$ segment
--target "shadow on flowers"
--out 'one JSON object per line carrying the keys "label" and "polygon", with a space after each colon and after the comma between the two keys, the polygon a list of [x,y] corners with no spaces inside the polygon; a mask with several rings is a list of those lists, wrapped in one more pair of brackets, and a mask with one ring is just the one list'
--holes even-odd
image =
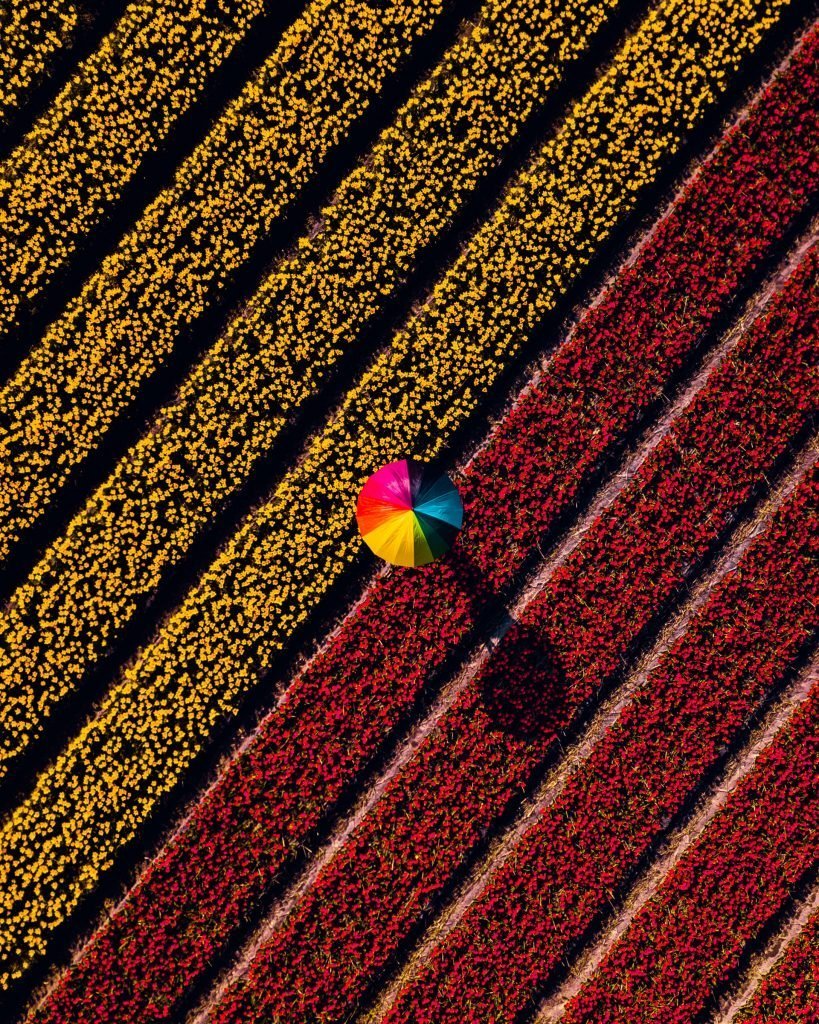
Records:
{"label": "shadow on flowers", "polygon": [[493,726],[520,739],[532,741],[549,741],[555,737],[563,716],[566,687],[565,673],[553,645],[541,630],[531,625],[514,621],[492,652],[482,671],[479,679],[485,710]]}
{"label": "shadow on flowers", "polygon": [[510,616],[502,601],[469,555],[466,545],[457,544],[446,559],[458,580],[463,595],[472,608],[473,620],[483,623],[482,630],[486,635],[492,622],[495,627],[484,641],[490,655],[480,672],[478,679],[483,707],[493,727],[520,739],[532,741],[553,739],[564,714],[566,677],[559,655],[543,627],[517,621]]}

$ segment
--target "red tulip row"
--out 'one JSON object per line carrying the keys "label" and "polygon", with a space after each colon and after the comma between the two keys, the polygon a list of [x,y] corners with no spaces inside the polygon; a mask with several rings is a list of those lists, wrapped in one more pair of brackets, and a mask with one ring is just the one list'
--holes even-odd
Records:
{"label": "red tulip row", "polygon": [[[818,246],[756,321],[614,503],[594,523],[573,553],[557,570],[400,772],[393,778],[379,802],[329,864],[283,928],[273,934],[210,1016],[216,1024],[349,1020],[368,986],[427,915],[430,902],[440,895],[534,775],[559,734],[617,670],[642,632],[685,580],[689,567],[703,556],[805,422],[819,395],[810,370],[819,305],[814,285],[819,267]],[[464,1019],[461,1002],[451,1015],[439,1004],[422,1019],[430,1024]],[[507,998],[509,972],[492,967]]]}
{"label": "red tulip row", "polygon": [[[515,1021],[599,915],[605,914],[612,900],[705,774],[710,772],[803,644],[812,622],[817,582],[812,560],[819,548],[816,532],[810,532],[819,492],[819,473],[815,469],[778,511],[772,524],[745,554],[737,570],[724,579],[581,767],[577,770],[415,979],[404,985],[387,1017],[389,1023],[435,1024]],[[593,1014],[583,1020],[610,1020]],[[621,1019],[644,1020],[639,1014]]]}
{"label": "red tulip row", "polygon": [[817,1024],[819,1020],[819,911],[815,911],[799,934],[786,949],[784,954],[762,981],[749,1002],[738,1015],[737,1020],[743,1024],[778,1024],[784,1020],[792,1024]]}
{"label": "red tulip row", "polygon": [[[288,702],[265,720],[248,748],[233,761],[163,853],[149,866],[125,902],[89,944],[35,1016],[37,1022],[163,1020],[226,943],[251,906],[309,841],[313,831],[430,685],[430,677],[474,626],[475,616],[493,598],[489,589],[476,588],[471,566],[494,587],[508,586],[541,537],[573,504],[586,481],[620,438],[660,396],[664,385],[697,346],[748,274],[773,252],[794,217],[805,207],[816,189],[819,128],[819,31],[809,35],[786,73],[765,90],[744,121],[727,136],[638,255],[564,345],[537,385],[529,390],[461,480],[469,516],[455,556],[418,573],[397,572],[373,585],[359,610],[291,686]],[[402,637],[401,643],[384,646],[383,637]]]}
{"label": "red tulip row", "polygon": [[[793,890],[819,860],[816,838],[819,831],[819,777],[816,769],[819,752],[819,684],[815,684],[809,696],[730,798],[728,803],[678,865],[669,873],[656,897],[646,905],[579,995],[570,1003],[563,1020],[568,1024],[591,1021],[632,1021],[688,1024],[702,1015],[713,992],[737,966],[744,949],[787,903]],[[817,537],[815,517],[810,528]]]}

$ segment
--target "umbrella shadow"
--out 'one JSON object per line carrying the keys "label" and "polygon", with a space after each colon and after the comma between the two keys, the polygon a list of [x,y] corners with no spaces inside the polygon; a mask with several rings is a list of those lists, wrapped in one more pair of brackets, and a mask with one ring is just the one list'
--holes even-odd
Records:
{"label": "umbrella shadow", "polygon": [[530,624],[515,622],[505,634],[482,669],[479,680],[485,711],[494,727],[519,739],[533,741],[553,738],[561,723],[566,693],[565,673],[554,647],[541,630]]}
{"label": "umbrella shadow", "polygon": [[566,702],[566,675],[558,653],[548,636],[545,625],[519,621],[510,614],[502,599],[469,555],[465,545],[456,543],[447,558],[447,562],[471,608],[474,621],[492,622],[494,627],[490,636],[484,635],[484,644],[490,653],[477,678],[484,709],[494,728],[522,740],[532,741],[552,738],[559,727]]}

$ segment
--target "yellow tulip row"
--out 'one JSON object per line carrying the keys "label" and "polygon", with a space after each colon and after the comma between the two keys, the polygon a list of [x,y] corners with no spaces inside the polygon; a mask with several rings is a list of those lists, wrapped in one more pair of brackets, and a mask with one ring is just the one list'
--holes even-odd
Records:
{"label": "yellow tulip row", "polygon": [[46,76],[49,64],[60,50],[71,44],[78,28],[79,19],[76,5],[68,0],[4,0],[0,15],[0,127],[6,122],[10,113],[23,103],[31,89]]}
{"label": "yellow tulip row", "polygon": [[437,456],[545,312],[551,309],[686,135],[789,4],[781,0],[661,0],[622,48],[612,65],[576,105],[559,130],[518,177],[497,208],[438,282],[424,306],[393,336],[270,497],[242,527],[152,641],[127,668],[94,717],[38,780],[32,794],[11,813],[0,832],[0,946],[5,952],[4,978],[12,977],[43,950],[48,935],[110,866],[122,844],[132,840],[159,800],[178,783],[219,722],[232,715],[291,636],[360,549],[351,514],[357,489],[373,467],[401,455]]}
{"label": "yellow tulip row", "polygon": [[581,51],[615,5],[614,0],[487,0],[475,27],[452,48],[431,77],[421,84],[360,166],[344,182],[323,214],[322,230],[304,236],[292,255],[283,260],[186,381],[174,403],[163,411],[18,590],[0,617],[0,775],[7,773],[17,755],[41,732],[44,719],[98,658],[166,573],[279,436],[288,416],[318,390],[330,367],[353,343],[357,332],[377,311],[430,239],[443,229],[536,104],[549,92],[569,58]]}
{"label": "yellow tulip row", "polygon": [[260,71],[212,127],[207,137],[178,169],[173,182],[153,202],[28,355],[0,395],[5,430],[0,435],[0,562],[25,528],[37,519],[72,470],[86,457],[173,349],[181,331],[202,314],[284,209],[310,179],[322,159],[372,103],[417,40],[433,26],[446,0],[388,0],[373,6],[356,0],[314,0],[288,29]]}
{"label": "yellow tulip row", "polygon": [[117,24],[90,57],[80,64],[68,83],[15,151],[0,166],[0,331],[18,326],[18,313],[41,293],[53,273],[66,263],[84,236],[99,222],[138,170],[142,159],[168,135],[175,120],[191,106],[210,75],[234,49],[264,7],[263,0],[245,0],[216,8],[206,0],[162,0],[149,4],[140,1],[130,4]]}

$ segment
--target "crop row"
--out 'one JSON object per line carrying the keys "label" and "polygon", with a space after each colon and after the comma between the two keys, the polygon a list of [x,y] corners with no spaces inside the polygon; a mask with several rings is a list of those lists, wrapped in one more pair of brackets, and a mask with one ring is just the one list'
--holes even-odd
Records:
{"label": "crop row", "polygon": [[8,0],[0,14],[0,127],[4,124],[11,113],[23,103],[34,86],[42,80],[55,56],[72,42],[77,32],[80,20],[77,5],[69,0]]}
{"label": "crop row", "polygon": [[819,912],[815,911],[797,936],[788,946],[782,956],[762,980],[752,997],[735,1019],[742,1024],[777,1024],[781,1021],[787,1021],[791,1024],[815,1024],[819,1010]]}
{"label": "crop row", "polygon": [[[743,950],[758,937],[769,922],[786,907],[793,891],[818,862],[816,839],[819,828],[819,780],[816,769],[819,746],[819,684],[814,684],[810,694],[759,759],[751,772],[729,796],[725,809],[712,821],[602,961],[592,978],[569,1004],[563,1019],[567,1024],[589,1021],[639,1020],[647,1023],[682,1024],[701,1018],[714,991],[739,966]],[[816,542],[816,501],[811,520],[805,526]],[[815,569],[810,581],[814,602],[818,596]]]}
{"label": "crop row", "polygon": [[[764,200],[792,195],[775,175],[785,167],[786,143],[801,136],[790,113],[794,97],[805,96],[808,111],[819,80],[816,71],[817,32],[784,77],[769,88],[740,130],[734,129],[629,268],[583,321],[536,387],[528,391],[460,482],[471,516],[458,544],[465,557],[414,575],[397,574],[377,584],[359,612],[294,685],[284,710],[268,718],[248,751],[238,758],[63,982],[42,1020],[56,1021],[97,1012],[101,1022],[124,1010],[138,1020],[148,999],[154,1007],[170,1005],[192,983],[320,818],[383,740],[453,644],[463,637],[488,590],[479,586],[474,598],[465,597],[474,585],[465,569],[471,561],[499,587],[509,582],[543,531],[572,503],[583,477],[627,425],[654,400],[666,374],[696,345],[736,284],[781,232],[795,208],[780,205],[781,223],[764,234],[747,219],[752,209],[778,209]],[[496,507],[517,509],[512,527],[528,525],[529,533],[518,532],[506,558],[491,562],[510,526]],[[611,396],[623,396],[628,379],[631,403],[599,403],[598,385]],[[681,310],[696,299],[697,317],[682,325]],[[587,362],[594,357],[609,372],[586,375]],[[271,839],[270,821],[278,822],[282,839]],[[770,165],[748,159],[758,151],[769,159]],[[683,294],[675,285],[684,275],[689,291]],[[589,457],[583,464],[573,454],[580,449]],[[384,647],[384,636],[402,638]]]}
{"label": "crop row", "polygon": [[[342,185],[324,215],[324,229],[279,265],[222,338],[193,371],[174,402],[166,408],[39,563],[5,609],[1,627],[0,677],[4,682],[4,715],[3,762],[30,744],[60,697],[72,691],[196,538],[275,441],[290,416],[321,384],[332,366],[430,241],[445,225],[560,74],[562,63],[584,47],[612,3],[565,4],[555,11],[538,0],[488,0],[478,25],[453,48],[432,77],[421,85],[365,161]],[[553,52],[563,38],[573,39],[557,62]],[[26,680],[21,701],[8,680]],[[470,128],[462,140],[459,128],[466,120]]]}
{"label": "crop row", "polygon": [[[429,907],[530,782],[560,734],[619,669],[635,643],[677,591],[778,458],[805,419],[811,345],[807,327],[819,313],[819,300],[794,316],[788,311],[810,293],[819,261],[813,260],[754,325],[635,475],[633,482],[586,532],[581,543],[543,587],[388,786],[376,806],[323,871],[298,908],[263,947],[211,1016],[219,1024],[260,1021],[347,1020],[374,977],[388,964],[405,937],[420,926]],[[507,998],[516,994],[507,970],[495,973]],[[425,1020],[444,1021],[440,1005]],[[464,1020],[462,1004],[446,1020]],[[502,997],[493,992],[488,1004],[494,1007]],[[514,1009],[501,1019],[516,1020]]]}
{"label": "crop row", "polygon": [[38,518],[71,472],[83,461],[157,368],[166,363],[181,333],[205,312],[285,208],[300,193],[329,151],[378,97],[388,77],[403,63],[413,45],[433,27],[445,0],[388,0],[376,8],[350,0],[312,0],[302,15],[291,24],[268,59],[211,127],[207,136],[177,170],[173,182],[156,197],[34,347],[0,394],[5,430],[0,440],[0,560],[4,559],[24,528]]}
{"label": "crop row", "polygon": [[[3,831],[4,946],[20,950],[8,968],[16,974],[44,948],[45,938],[113,862],[117,849],[134,837],[161,797],[173,789],[214,730],[256,685],[274,657],[358,549],[349,513],[362,476],[395,452],[417,451],[437,423],[427,454],[437,453],[480,397],[471,387],[477,379],[489,383],[540,315],[556,301],[560,289],[548,266],[584,263],[672,150],[748,50],[756,46],[775,19],[767,8],[733,3],[726,12],[713,6],[668,0],[655,9],[536,161],[528,167],[495,216],[477,234],[425,307],[371,368],[326,429],[312,441],[308,455],[240,531],[147,648],[138,655],[104,700],[101,710],[38,779],[34,791],[8,818]],[[696,24],[701,47],[688,75],[678,67],[677,41]],[[584,188],[590,188],[583,219],[569,216]],[[575,182],[568,198],[557,202],[556,179]],[[652,80],[651,101],[635,103],[644,93],[647,74]],[[404,386],[404,403],[394,403],[395,388]],[[541,203],[558,202],[541,218]],[[588,146],[599,135],[603,152]]]}
{"label": "crop row", "polygon": [[263,9],[263,0],[247,0],[219,8],[203,0],[163,0],[150,4],[131,4],[97,50],[79,65],[68,83],[13,153],[0,166],[0,333],[18,325],[20,312],[36,300],[54,273],[68,262],[78,243],[107,213],[138,170],[143,159],[167,137],[176,121],[193,103],[211,74],[226,59]]}
{"label": "crop row", "polygon": [[[812,605],[816,595],[814,519],[819,476],[815,469],[778,511],[771,525],[744,555],[737,569],[725,576],[593,750],[531,826],[449,935],[400,991],[386,1021],[420,1024],[485,1021],[484,1007],[492,1007],[492,1021],[516,1021],[572,950],[622,891],[638,865],[737,737],[803,645],[812,625]],[[509,678],[514,678],[515,661],[507,659]],[[615,1019],[591,1014],[589,1020]]]}

